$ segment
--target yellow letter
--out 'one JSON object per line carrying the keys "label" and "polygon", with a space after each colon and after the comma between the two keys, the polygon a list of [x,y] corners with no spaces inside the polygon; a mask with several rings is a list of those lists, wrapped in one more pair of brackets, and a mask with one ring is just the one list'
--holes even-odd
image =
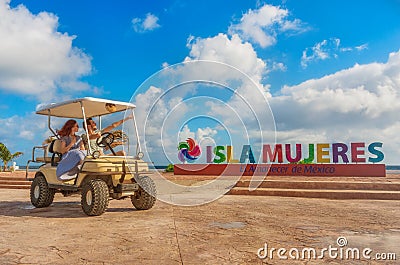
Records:
{"label": "yellow letter", "polygon": [[317,144],[317,163],[330,163],[330,158],[325,158],[322,156],[329,156],[329,150],[322,150],[325,148],[329,148],[329,144],[325,143],[323,144]]}

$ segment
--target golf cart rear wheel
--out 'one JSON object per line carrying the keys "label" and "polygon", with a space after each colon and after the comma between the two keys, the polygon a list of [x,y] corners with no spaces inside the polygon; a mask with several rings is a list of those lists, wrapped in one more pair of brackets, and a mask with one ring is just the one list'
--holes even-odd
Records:
{"label": "golf cart rear wheel", "polygon": [[135,194],[131,196],[131,201],[134,207],[139,210],[146,210],[152,208],[155,203],[156,199],[156,188],[154,183],[152,179],[147,176],[139,176],[136,180],[139,185],[139,189],[135,193]]}
{"label": "golf cart rear wheel", "polygon": [[89,181],[83,186],[81,198],[81,205],[84,213],[90,216],[96,216],[100,215],[105,212],[107,208],[109,199],[109,192],[107,184],[103,180],[99,179],[95,179]]}
{"label": "golf cart rear wheel", "polygon": [[38,208],[49,207],[52,203],[54,198],[55,192],[54,190],[49,188],[46,180],[44,176],[40,174],[36,175],[31,185],[30,193],[30,197],[32,205]]}

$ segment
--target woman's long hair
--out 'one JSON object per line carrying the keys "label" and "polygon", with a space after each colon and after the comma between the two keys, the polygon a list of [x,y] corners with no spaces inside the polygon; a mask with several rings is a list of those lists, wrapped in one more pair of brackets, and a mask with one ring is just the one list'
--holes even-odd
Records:
{"label": "woman's long hair", "polygon": [[72,128],[78,123],[75,120],[71,119],[67,121],[61,129],[57,132],[60,137],[61,135],[61,137],[70,135]]}

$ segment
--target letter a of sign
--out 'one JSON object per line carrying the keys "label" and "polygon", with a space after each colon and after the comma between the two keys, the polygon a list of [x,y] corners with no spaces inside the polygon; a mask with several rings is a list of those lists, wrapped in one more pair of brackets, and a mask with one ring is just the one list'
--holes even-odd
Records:
{"label": "letter a of sign", "polygon": [[249,163],[255,163],[255,161],[253,153],[250,145],[244,145],[242,151],[240,159],[240,163],[245,163],[247,158],[248,160],[249,158]]}

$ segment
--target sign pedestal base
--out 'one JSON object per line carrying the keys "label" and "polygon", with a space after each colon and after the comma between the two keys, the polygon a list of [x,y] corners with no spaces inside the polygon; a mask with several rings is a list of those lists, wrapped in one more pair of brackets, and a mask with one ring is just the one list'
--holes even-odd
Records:
{"label": "sign pedestal base", "polygon": [[334,176],[341,177],[345,176],[352,177],[386,177],[386,171],[385,164],[174,164],[174,175],[209,175],[218,176],[222,175],[227,176],[296,176]]}

